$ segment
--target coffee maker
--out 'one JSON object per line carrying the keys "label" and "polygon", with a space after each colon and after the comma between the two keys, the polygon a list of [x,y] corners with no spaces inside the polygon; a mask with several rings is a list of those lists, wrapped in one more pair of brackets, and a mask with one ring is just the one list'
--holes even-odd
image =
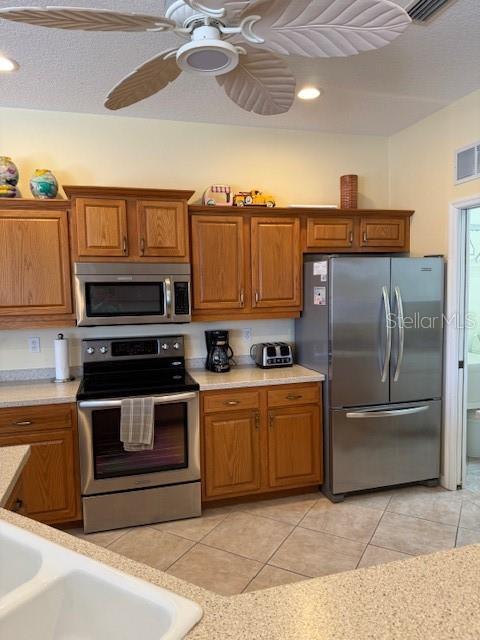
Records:
{"label": "coffee maker", "polygon": [[226,330],[211,330],[205,332],[207,350],[206,369],[215,372],[222,373],[230,371],[230,364],[233,359],[233,352],[229,344],[229,332]]}

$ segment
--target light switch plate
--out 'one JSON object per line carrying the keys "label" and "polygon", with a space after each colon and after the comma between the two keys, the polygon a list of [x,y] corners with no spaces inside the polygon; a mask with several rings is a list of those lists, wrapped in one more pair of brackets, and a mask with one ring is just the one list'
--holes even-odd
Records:
{"label": "light switch plate", "polygon": [[244,328],[243,331],[243,336],[244,340],[249,341],[251,341],[252,337],[252,329],[250,328]]}
{"label": "light switch plate", "polygon": [[28,340],[29,349],[30,353],[40,353],[41,349],[40,341],[40,337],[29,337]]}

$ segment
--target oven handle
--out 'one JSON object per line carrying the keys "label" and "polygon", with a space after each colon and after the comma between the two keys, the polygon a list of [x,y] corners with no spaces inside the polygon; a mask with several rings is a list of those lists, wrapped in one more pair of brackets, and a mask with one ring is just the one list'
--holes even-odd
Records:
{"label": "oven handle", "polygon": [[[116,408],[121,407],[122,398],[117,400],[90,400],[80,401],[78,405],[80,409],[99,409]],[[189,392],[187,393],[171,394],[163,396],[153,396],[154,404],[162,404],[176,402],[193,400],[197,398],[197,392]]]}

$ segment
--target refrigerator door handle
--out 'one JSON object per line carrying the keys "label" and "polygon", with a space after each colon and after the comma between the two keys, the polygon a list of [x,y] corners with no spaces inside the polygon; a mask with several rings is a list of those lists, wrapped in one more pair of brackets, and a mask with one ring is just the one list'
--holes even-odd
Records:
{"label": "refrigerator door handle", "polygon": [[352,419],[378,418],[382,418],[400,416],[410,415],[420,413],[426,411],[429,407],[426,405],[422,405],[424,406],[413,407],[402,409],[397,409],[381,411],[370,411],[348,412],[346,415],[347,418]]}
{"label": "refrigerator door handle", "polygon": [[396,303],[398,314],[398,343],[399,345],[397,362],[394,375],[394,382],[398,382],[403,361],[404,355],[405,334],[404,319],[404,314],[403,301],[400,289],[397,285],[394,290],[395,292]]}
{"label": "refrigerator door handle", "polygon": [[391,311],[390,307],[389,292],[386,286],[382,286],[382,293],[384,305],[385,315],[386,338],[385,351],[385,358],[383,366],[381,381],[385,383],[388,377],[390,364],[392,345]]}

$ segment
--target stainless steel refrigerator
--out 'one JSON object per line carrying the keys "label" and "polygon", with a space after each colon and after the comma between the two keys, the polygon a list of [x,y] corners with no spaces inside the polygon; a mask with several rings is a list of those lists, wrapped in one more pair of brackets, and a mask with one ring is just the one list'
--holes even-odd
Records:
{"label": "stainless steel refrigerator", "polygon": [[335,501],[343,500],[345,493],[414,482],[438,480],[440,473],[440,448],[441,444],[444,282],[444,262],[442,258],[366,257],[309,255],[304,258],[304,311],[296,324],[295,337],[298,363],[325,373],[324,408],[325,494]]}

